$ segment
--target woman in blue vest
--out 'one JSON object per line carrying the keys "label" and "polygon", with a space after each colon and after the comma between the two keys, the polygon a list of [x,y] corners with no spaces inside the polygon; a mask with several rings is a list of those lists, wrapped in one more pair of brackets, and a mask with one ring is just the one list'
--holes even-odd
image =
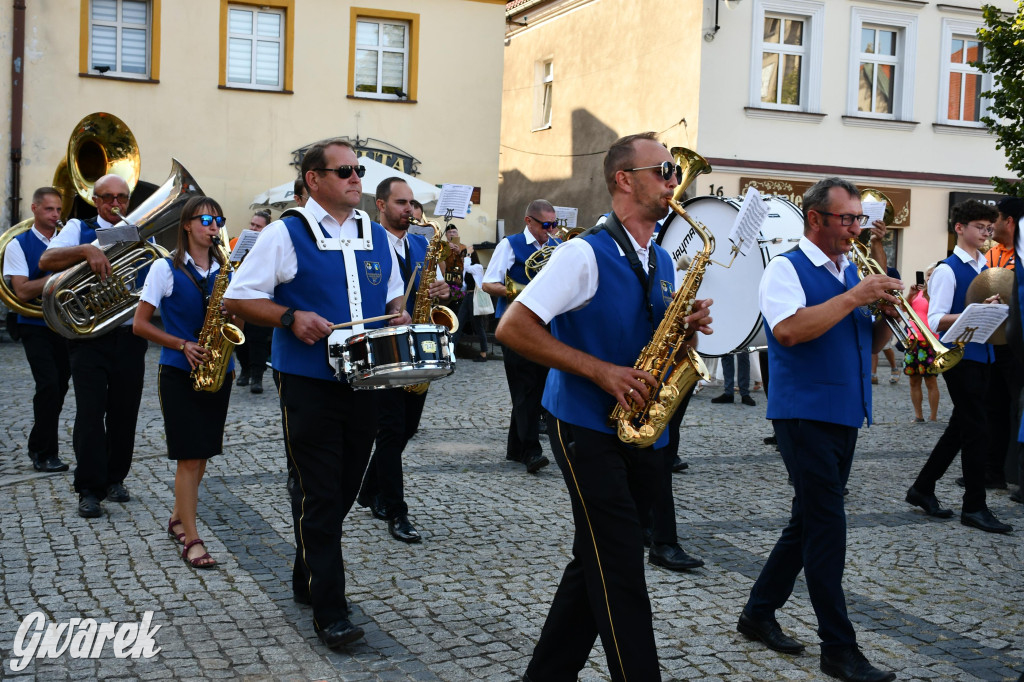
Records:
{"label": "woman in blue vest", "polygon": [[[213,247],[213,240],[225,223],[219,203],[208,197],[196,196],[188,200],[182,210],[176,249],[171,257],[154,263],[146,280],[134,320],[134,333],[163,347],[159,363],[158,388],[165,428],[169,459],[178,461],[175,482],[175,505],[168,524],[168,533],[184,546],[181,558],[194,568],[207,569],[216,565],[199,536],[196,525],[198,489],[209,458],[221,453],[224,427],[232,383],[233,359],[229,365],[228,377],[219,391],[212,393],[193,390],[190,372],[202,363],[207,352],[197,341],[206,317],[207,305],[219,270],[223,265],[219,251]],[[161,311],[163,330],[153,324],[152,317],[157,306]]]}

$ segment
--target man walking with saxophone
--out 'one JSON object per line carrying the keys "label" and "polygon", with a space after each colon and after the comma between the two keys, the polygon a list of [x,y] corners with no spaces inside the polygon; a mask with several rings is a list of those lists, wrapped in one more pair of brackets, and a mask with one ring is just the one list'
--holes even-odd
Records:
{"label": "man walking with saxophone", "polygon": [[[96,338],[71,341],[69,347],[71,374],[75,390],[76,410],[73,438],[77,466],[74,475],[74,488],[79,495],[78,514],[86,519],[102,516],[101,501],[127,502],[131,497],[123,484],[132,462],[138,413],[142,395],[148,342],[132,333],[132,322],[130,318],[116,329]],[[127,211],[130,194],[128,183],[118,175],[108,174],[97,180],[94,186],[94,200],[99,216],[90,220],[72,219],[50,243],[38,262],[41,269],[57,272],[84,261],[101,280],[111,275],[111,265],[103,251],[91,243],[96,237],[96,229],[116,224]]]}
{"label": "man walking with saxophone", "polygon": [[[389,533],[400,542],[415,543],[421,542],[421,536],[408,519],[408,506],[404,499],[402,456],[405,446],[418,428],[428,391],[416,392],[400,387],[377,391],[379,419],[374,451],[367,469],[357,501],[362,507],[369,507],[374,516],[388,522]],[[393,176],[384,180],[377,186],[376,199],[379,223],[387,230],[388,241],[405,287],[413,283],[406,309],[415,322],[414,309],[422,275],[422,267],[428,251],[428,240],[422,236],[408,233],[412,211],[411,203],[413,194],[407,182]],[[435,263],[435,280],[429,284],[428,295],[432,299],[448,300],[449,288]]]}
{"label": "man walking with saxophone", "polygon": [[357,208],[362,195],[361,176],[365,173],[350,143],[336,139],[316,143],[307,150],[300,166],[310,195],[301,217],[290,215],[267,226],[233,279],[224,297],[228,310],[249,322],[275,327],[271,359],[279,389],[285,442],[300,492],[292,506],[297,553],[293,573],[293,596],[296,602],[312,605],[314,627],[323,644],[334,649],[363,637],[363,630],[349,620],[341,542],[344,520],[357,494],[370,454],[377,425],[376,400],[355,393],[347,383],[337,379],[328,360],[327,340],[333,323],[357,322],[344,335],[382,326],[384,322],[362,323],[364,319],[390,313],[398,315],[391,324],[408,324],[410,317],[402,308],[402,281],[393,260],[385,230]]}
{"label": "man walking with saxophone", "polygon": [[[629,446],[618,439],[607,420],[616,404],[627,410],[646,404],[655,377],[632,366],[662,321],[674,292],[674,268],[670,255],[652,240],[656,221],[664,216],[682,171],[652,132],[623,137],[612,145],[604,162],[605,180],[611,194],[613,211],[606,222],[559,247],[543,270],[507,309],[496,332],[500,341],[529,360],[551,368],[544,392],[544,405],[555,418],[549,428],[552,449],[569,491],[575,527],[572,559],[565,570],[524,679],[534,682],[576,679],[600,634],[612,680],[660,680],[650,603],[645,582],[641,522],[633,496],[654,497],[658,473],[652,449]],[[672,321],[692,346],[696,330],[710,334],[709,301],[695,301],[691,315]],[[665,433],[653,447],[668,443]]]}
{"label": "man walking with saxophone", "polygon": [[770,261],[760,284],[759,301],[767,334],[771,382],[769,387],[767,417],[772,421],[780,450],[794,488],[791,518],[757,578],[739,619],[738,630],[748,638],[759,640],[773,650],[793,655],[803,653],[804,645],[783,633],[774,615],[790,597],[798,574],[803,569],[822,642],[820,666],[824,673],[851,682],[884,682],[895,678],[895,674],[873,667],[859,650],[841,584],[845,561],[846,527],[843,491],[849,477],[859,426],[871,420],[870,357],[884,346],[891,334],[882,314],[874,323],[866,306],[881,300],[897,303],[890,290],[902,290],[902,282],[886,275],[870,274],[859,280],[856,266],[846,257],[865,222],[858,188],[839,177],[822,179],[803,194],[804,234],[797,248]]}
{"label": "man walking with saxophone", "polygon": [[[529,473],[535,473],[548,464],[549,460],[543,455],[539,439],[539,424],[542,414],[541,398],[549,369],[524,357],[511,348],[503,348],[503,360],[512,401],[512,407],[508,437],[506,459],[523,463]],[[490,260],[481,286],[486,293],[496,297],[495,318],[500,319],[509,305],[509,294],[505,284],[506,275],[521,289],[530,281],[526,273],[526,261],[536,251],[546,246],[559,243],[551,234],[558,227],[555,210],[549,202],[538,198],[529,204],[526,212],[524,231],[504,238],[496,247]]]}

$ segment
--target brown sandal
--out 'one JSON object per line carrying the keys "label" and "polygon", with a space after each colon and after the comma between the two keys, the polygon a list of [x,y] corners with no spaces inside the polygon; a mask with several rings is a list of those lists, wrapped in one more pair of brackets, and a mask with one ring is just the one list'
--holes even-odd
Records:
{"label": "brown sandal", "polygon": [[[216,566],[217,562],[212,559],[211,555],[207,552],[200,556],[192,558],[188,558],[188,552],[190,548],[196,545],[202,545],[205,549],[205,544],[201,539],[197,539],[185,544],[182,554],[182,558],[186,564],[188,564],[197,569],[209,569]],[[199,563],[209,559],[211,563]]]}
{"label": "brown sandal", "polygon": [[183,526],[182,521],[169,519],[167,531],[169,536],[174,539],[179,543],[184,544],[187,535],[183,532],[174,532],[173,528],[176,526]]}

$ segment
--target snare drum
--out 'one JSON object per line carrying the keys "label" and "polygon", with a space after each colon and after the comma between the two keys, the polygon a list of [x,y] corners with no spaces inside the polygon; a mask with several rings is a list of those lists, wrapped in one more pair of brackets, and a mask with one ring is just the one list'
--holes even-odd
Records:
{"label": "snare drum", "polygon": [[[686,201],[683,206],[693,219],[703,224],[715,238],[717,248],[710,257],[717,263],[709,263],[697,295],[699,299],[711,298],[714,302],[711,310],[713,334],[701,337],[697,349],[702,356],[715,357],[766,345],[758,299],[758,287],[765,268],[770,259],[795,247],[803,234],[803,215],[801,210],[786,198],[765,197],[770,210],[760,233],[760,248],[751,248],[745,256],[737,254],[729,269],[721,266],[730,262],[732,244],[728,238],[742,203],[742,198],[721,198],[713,196],[701,196]],[[676,216],[659,235],[659,243],[677,260],[684,253],[694,258],[703,248],[703,242],[687,222]]]}
{"label": "snare drum", "polygon": [[329,353],[338,360],[336,374],[339,379],[347,380],[353,389],[383,389],[418,384],[442,378],[455,372],[455,359],[448,330],[441,325],[425,324],[411,324],[374,329],[349,337],[344,343],[329,347]]}

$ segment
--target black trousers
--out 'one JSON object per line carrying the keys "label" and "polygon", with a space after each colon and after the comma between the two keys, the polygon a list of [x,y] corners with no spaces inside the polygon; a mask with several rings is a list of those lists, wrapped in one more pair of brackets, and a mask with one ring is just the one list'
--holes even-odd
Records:
{"label": "black trousers", "polygon": [[428,392],[417,394],[399,388],[377,391],[379,419],[374,451],[362,483],[360,497],[371,500],[375,497],[391,519],[408,514],[408,507],[404,499],[402,456],[404,449],[418,427]]}
{"label": "black trousers", "polygon": [[641,511],[641,518],[645,524],[650,524],[653,544],[674,544],[678,542],[674,497],[672,486],[672,464],[679,450],[680,438],[680,428],[693,393],[692,389],[680,404],[666,428],[669,436],[669,442],[665,447],[650,451],[657,467],[657,478],[654,496],[636,500],[638,507]]}
{"label": "black trousers", "polygon": [[506,346],[502,346],[503,360],[512,401],[512,411],[507,443],[507,458],[519,461],[526,461],[543,452],[539,440],[539,421],[542,411],[541,401],[548,372],[548,368],[531,361]]}
{"label": "black trousers", "polygon": [[[965,487],[962,506],[962,512],[976,512],[986,507],[986,494],[984,484],[985,468],[988,461],[991,442],[986,407],[986,390],[988,385],[989,365],[971,360],[961,360],[957,365],[942,374],[953,404],[953,410],[946,428],[919,474],[913,485],[923,494],[934,494],[936,482],[942,477],[956,456],[960,452]],[[1002,451],[1005,457],[1005,446]]]}
{"label": "black trousers", "polygon": [[35,392],[33,398],[33,412],[34,420],[28,441],[28,449],[42,459],[59,455],[58,434],[59,419],[69,385],[71,373],[67,340],[45,326],[19,323],[20,336],[35,384]]}
{"label": "black trousers", "polygon": [[246,368],[252,377],[262,377],[265,371],[270,349],[270,344],[273,328],[250,324],[246,323],[244,331],[247,341],[242,347],[248,347]]}
{"label": "black trousers", "polygon": [[370,454],[377,425],[377,402],[369,393],[356,394],[347,384],[282,373],[274,373],[278,382],[286,449],[293,467],[299,494],[292,511],[297,553],[293,570],[293,590],[296,595],[309,596],[312,602],[314,624],[318,631],[347,617],[347,608],[341,539],[344,520],[356,497]]}
{"label": "black trousers", "polygon": [[799,572],[804,571],[810,600],[818,621],[818,631],[823,652],[832,653],[856,644],[855,632],[848,616],[842,581],[845,563],[846,525],[843,491],[849,478],[858,432],[856,428],[811,420],[784,419],[772,421],[781,453],[794,487],[791,518],[773,549],[752,589],[744,610],[755,619],[769,619],[789,599]]}
{"label": "black trousers", "polygon": [[77,465],[74,477],[74,488],[80,494],[91,494],[103,500],[109,485],[123,482],[129,472],[133,455],[136,428],[144,381],[147,340],[134,335],[129,326],[122,326],[98,338],[70,341],[70,367],[75,390],[76,410],[73,439]]}
{"label": "black trousers", "polygon": [[462,336],[468,329],[471,325],[473,333],[478,337],[480,352],[486,354],[488,350],[488,346],[487,335],[484,323],[486,316],[482,315],[478,316],[473,314],[473,292],[471,291],[466,293],[459,306],[457,313],[459,324],[459,329],[453,337],[452,342],[453,347],[457,345]]}
{"label": "black trousers", "polygon": [[1008,461],[1012,464],[1017,463],[1019,418],[1019,396],[1024,384],[1024,368],[1011,351],[1009,345],[998,345],[993,347],[995,354],[995,360],[990,370],[985,413],[988,420],[991,440],[986,466],[986,480],[1003,481],[1006,477],[1006,466]]}
{"label": "black trousers", "polygon": [[596,639],[600,635],[612,680],[661,680],[653,629],[652,614],[646,585],[640,521],[634,500],[652,494],[656,473],[650,449],[630,449],[615,436],[554,420],[552,442],[554,455],[566,483],[572,507],[575,530],[571,560],[563,574],[526,674],[535,682],[575,681],[586,663]]}

